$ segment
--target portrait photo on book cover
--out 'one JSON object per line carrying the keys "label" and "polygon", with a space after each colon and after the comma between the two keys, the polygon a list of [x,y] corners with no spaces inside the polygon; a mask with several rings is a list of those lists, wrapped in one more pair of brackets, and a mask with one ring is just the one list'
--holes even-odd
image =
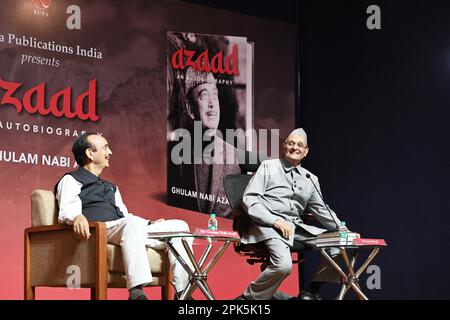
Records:
{"label": "portrait photo on book cover", "polygon": [[223,187],[223,179],[227,174],[241,174],[238,156],[240,150],[249,149],[249,140],[244,133],[253,128],[252,96],[253,58],[253,46],[243,37],[212,35],[184,32],[168,32],[167,81],[168,105],[167,116],[167,201],[169,205],[208,214],[213,213],[222,217],[230,217],[231,209]]}

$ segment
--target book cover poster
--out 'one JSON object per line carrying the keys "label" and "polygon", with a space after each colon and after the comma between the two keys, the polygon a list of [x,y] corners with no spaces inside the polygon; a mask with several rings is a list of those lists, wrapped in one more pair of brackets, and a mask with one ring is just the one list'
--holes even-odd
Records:
{"label": "book cover poster", "polygon": [[168,32],[167,81],[168,103],[167,144],[167,197],[169,205],[209,214],[214,213],[218,216],[229,217],[231,209],[223,187],[223,180],[226,175],[241,173],[239,152],[247,148],[246,134],[252,128],[252,47],[245,37],[200,34],[185,32]]}

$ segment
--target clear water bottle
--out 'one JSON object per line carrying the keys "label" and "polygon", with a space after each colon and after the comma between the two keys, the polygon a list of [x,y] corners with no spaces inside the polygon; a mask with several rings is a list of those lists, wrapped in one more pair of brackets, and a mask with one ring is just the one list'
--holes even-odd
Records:
{"label": "clear water bottle", "polygon": [[341,225],[339,229],[339,234],[340,240],[347,240],[348,236],[348,232],[346,228],[346,223],[345,221],[341,221]]}
{"label": "clear water bottle", "polygon": [[218,222],[215,214],[213,213],[211,213],[208,222],[208,229],[213,231],[218,229]]}

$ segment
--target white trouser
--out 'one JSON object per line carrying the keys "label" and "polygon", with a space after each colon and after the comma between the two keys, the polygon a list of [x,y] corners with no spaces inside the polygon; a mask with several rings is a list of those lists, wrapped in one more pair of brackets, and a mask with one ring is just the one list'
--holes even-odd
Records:
{"label": "white trouser", "polygon": [[[129,289],[139,285],[145,285],[153,281],[147,254],[146,247],[150,247],[156,249],[163,249],[167,248],[167,244],[154,239],[147,239],[147,232],[184,231],[189,232],[189,226],[185,221],[179,220],[166,220],[148,225],[148,220],[133,215],[129,215],[122,219],[116,224],[107,229],[108,242],[114,244],[121,246],[124,263],[125,272],[127,277],[127,288]],[[177,292],[183,291],[189,281],[189,276],[182,266],[178,262],[172,253],[169,251],[169,260],[173,269],[174,285]],[[189,265],[192,265],[179,238],[175,238],[172,242],[175,248]],[[192,238],[187,238],[189,245],[192,250]]]}
{"label": "white trouser", "polygon": [[[173,280],[176,292],[180,292],[185,289],[189,282],[189,275],[178,261],[172,252],[169,249],[168,258],[173,270]],[[161,222],[157,222],[147,226],[147,232],[168,232],[170,231],[189,232],[189,226],[185,221],[172,219],[174,220],[166,220]],[[182,238],[172,238],[172,244],[175,249],[193,271],[193,266],[187,253],[182,243]],[[158,240],[146,238],[146,246],[155,249],[162,249],[167,248],[167,244]],[[186,239],[192,252],[192,247],[193,237],[187,237]]]}

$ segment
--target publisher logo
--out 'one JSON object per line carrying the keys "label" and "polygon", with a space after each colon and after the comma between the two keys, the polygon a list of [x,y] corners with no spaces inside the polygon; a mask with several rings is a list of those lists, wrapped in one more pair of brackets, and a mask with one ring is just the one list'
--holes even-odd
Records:
{"label": "publisher logo", "polygon": [[37,9],[47,9],[51,6],[52,2],[52,0],[32,0],[32,1],[34,5]]}

